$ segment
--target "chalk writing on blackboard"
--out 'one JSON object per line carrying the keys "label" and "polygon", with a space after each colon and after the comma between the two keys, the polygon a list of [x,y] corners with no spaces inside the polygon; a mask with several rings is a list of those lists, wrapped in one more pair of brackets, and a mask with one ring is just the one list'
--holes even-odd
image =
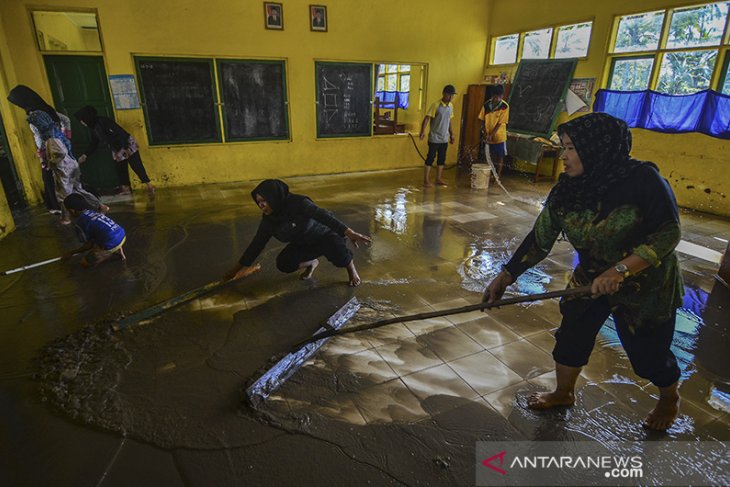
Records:
{"label": "chalk writing on blackboard", "polygon": [[372,68],[370,64],[358,63],[340,63],[316,62],[317,126],[317,137],[357,136],[370,135],[371,131],[371,116]]}

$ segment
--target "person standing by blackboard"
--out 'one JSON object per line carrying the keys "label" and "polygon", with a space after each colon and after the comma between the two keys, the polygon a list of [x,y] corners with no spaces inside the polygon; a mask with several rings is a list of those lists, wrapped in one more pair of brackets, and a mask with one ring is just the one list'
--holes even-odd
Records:
{"label": "person standing by blackboard", "polygon": [[91,140],[85,152],[78,159],[79,163],[83,164],[89,155],[93,154],[97,149],[99,141],[103,141],[111,149],[113,158],[117,163],[118,177],[120,184],[119,194],[131,194],[131,185],[128,168],[132,168],[142,182],[146,185],[149,196],[153,196],[154,191],[141,159],[136,141],[131,135],[114,121],[107,117],[97,115],[96,109],[91,106],[85,106],[75,113],[75,117],[85,126],[90,129]]}
{"label": "person standing by blackboard", "polygon": [[442,98],[430,106],[422,123],[419,138],[424,140],[426,127],[430,123],[430,128],[428,142],[429,150],[426,158],[424,172],[424,187],[431,187],[430,178],[430,172],[434,159],[438,153],[436,185],[441,186],[447,186],[447,184],[443,179],[443,173],[448,143],[454,144],[454,138],[451,123],[453,116],[453,106],[451,101],[456,94],[455,86],[449,84],[445,86],[442,92]]}
{"label": "person standing by blackboard", "polygon": [[260,266],[253,263],[272,237],[289,244],[278,255],[276,261],[277,268],[283,273],[291,273],[301,270],[300,279],[310,279],[319,262],[318,257],[325,256],[334,266],[347,269],[350,286],[359,286],[361,279],[355,267],[353,255],[346,245],[346,239],[350,240],[356,248],[360,242],[370,244],[371,239],[351,229],[328,211],[316,206],[309,197],[290,193],[288,185],[281,180],[269,179],[262,182],[251,192],[251,196],[263,214],[255,236],[236,265],[225,275],[224,280],[243,277],[259,270]]}
{"label": "person standing by blackboard", "polygon": [[501,177],[506,153],[507,127],[509,116],[509,106],[502,98],[504,94],[504,86],[500,84],[489,86],[487,91],[488,97],[483,106],[477,118],[484,122],[483,139],[487,146],[490,159],[493,163],[499,177]]}

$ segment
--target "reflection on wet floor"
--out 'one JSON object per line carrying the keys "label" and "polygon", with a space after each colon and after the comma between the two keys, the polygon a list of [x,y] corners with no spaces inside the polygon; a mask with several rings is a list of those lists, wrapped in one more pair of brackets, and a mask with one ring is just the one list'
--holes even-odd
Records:
{"label": "reflection on wet floor", "polygon": [[[494,187],[487,193],[469,188],[461,177],[447,188],[420,188],[420,171],[406,171],[289,179],[293,191],[307,195],[354,228],[374,236],[374,246],[354,253],[363,284],[353,291],[344,284],[345,273],[323,262],[311,282],[278,273],[273,262],[282,245],[271,242],[261,259],[264,271],[149,322],[128,333],[110,337],[86,335],[87,348],[79,371],[60,369],[66,383],[89,370],[87,402],[60,414],[171,450],[185,483],[218,464],[180,449],[241,449],[258,456],[255,445],[279,441],[280,431],[238,412],[242,386],[273,357],[313,332],[324,319],[353,295],[366,305],[348,326],[388,317],[458,307],[478,302],[483,288],[529,230],[550,185],[534,185],[515,175],[505,179],[515,201]],[[396,438],[405,428],[431,441],[449,432],[439,429],[442,424],[475,434],[464,439],[464,469],[473,469],[473,442],[493,427],[502,439],[635,439],[729,440],[730,380],[728,361],[730,292],[714,280],[716,254],[725,249],[730,220],[683,211],[681,216],[684,230],[680,258],[687,290],[683,308],[679,311],[674,346],[682,371],[680,419],[667,435],[658,437],[642,430],[639,423],[655,399],[656,388],[633,373],[609,319],[578,382],[576,407],[561,411],[537,414],[524,406],[528,393],[553,387],[552,336],[561,319],[556,301],[548,301],[398,324],[333,339],[269,400],[264,411],[274,424],[330,442],[358,457],[363,454],[340,428],[367,428],[359,432],[380,442],[382,430]],[[86,324],[129,314],[220,278],[254,235],[258,213],[248,194],[251,183],[160,190],[152,203],[141,196],[112,202],[112,215],[128,230],[127,263],[111,263],[90,271],[60,263],[0,281],[0,307],[5,318],[0,328],[2,412],[19,423],[39,425],[51,420],[49,409],[27,406],[37,398],[28,384],[31,358],[51,340],[76,333]],[[22,216],[18,231],[3,241],[3,266],[8,268],[56,255],[75,245],[73,234],[42,213],[32,211]],[[568,242],[557,242],[549,258],[520,278],[507,295],[540,293],[565,288],[576,258]],[[42,440],[9,431],[5,440],[44,449]],[[448,474],[443,484],[473,483],[473,470]],[[73,444],[85,438],[85,426],[64,430],[64,441]],[[271,478],[237,471],[234,480]],[[380,466],[378,470],[398,479],[397,466]],[[116,451],[138,451],[141,447],[129,440]],[[305,441],[288,445],[295,452]],[[88,389],[104,387],[95,397]],[[386,442],[376,448],[396,448]]]}

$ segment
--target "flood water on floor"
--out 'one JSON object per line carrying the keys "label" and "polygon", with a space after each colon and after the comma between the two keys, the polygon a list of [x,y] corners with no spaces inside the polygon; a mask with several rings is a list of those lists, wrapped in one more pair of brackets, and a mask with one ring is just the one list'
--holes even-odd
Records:
{"label": "flood water on floor", "polygon": [[[255,232],[260,213],[249,197],[252,182],[160,190],[152,202],[142,195],[111,201],[111,216],[128,230],[127,262],[109,262],[87,271],[74,262],[59,263],[0,278],[0,399],[5,426],[0,433],[6,453],[0,461],[0,480],[7,485],[202,485],[277,484],[474,485],[476,442],[489,440],[596,441],[716,442],[730,440],[729,291],[711,277],[718,268],[713,256],[725,248],[730,221],[694,212],[682,212],[684,253],[679,253],[686,285],[684,306],[679,310],[673,347],[682,371],[680,417],[667,433],[646,432],[639,424],[656,399],[656,388],[634,374],[609,320],[599,336],[590,361],[579,377],[575,407],[539,413],[526,408],[527,395],[554,386],[552,347],[560,316],[556,300],[406,322],[332,339],[258,409],[248,406],[242,390],[277,358],[310,335],[353,296],[363,305],[347,327],[392,317],[478,304],[483,289],[529,230],[550,184],[535,185],[516,175],[504,179],[514,199],[493,186],[488,193],[468,188],[468,176],[451,169],[449,188],[422,189],[417,169],[376,173],[288,179],[292,191],[310,196],[354,229],[373,236],[374,245],[354,251],[362,286],[348,288],[346,272],[323,261],[310,281],[277,272],[274,259],[284,245],[272,240],[260,258],[262,271],[125,330],[111,331],[109,323],[219,279],[234,264]],[[73,231],[36,209],[19,216],[19,229],[1,242],[3,269],[47,259],[77,245]],[[519,279],[506,295],[536,294],[565,288],[576,258],[568,242],[558,242],[547,259]],[[699,447],[689,454],[699,470],[707,466]],[[711,466],[728,475],[727,463]]]}

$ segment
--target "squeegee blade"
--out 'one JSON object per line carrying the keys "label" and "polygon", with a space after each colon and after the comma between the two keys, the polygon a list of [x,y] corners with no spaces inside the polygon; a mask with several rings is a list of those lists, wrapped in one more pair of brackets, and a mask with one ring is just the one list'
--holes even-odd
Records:
{"label": "squeegee blade", "polygon": [[[293,353],[289,353],[266,372],[245,390],[246,395],[250,403],[254,406],[258,406],[264,401],[288,379],[332,337],[327,337],[308,344]],[[333,315],[328,319],[326,325],[318,329],[315,334],[333,329],[338,330],[357,313],[362,305],[353,297]]]}

